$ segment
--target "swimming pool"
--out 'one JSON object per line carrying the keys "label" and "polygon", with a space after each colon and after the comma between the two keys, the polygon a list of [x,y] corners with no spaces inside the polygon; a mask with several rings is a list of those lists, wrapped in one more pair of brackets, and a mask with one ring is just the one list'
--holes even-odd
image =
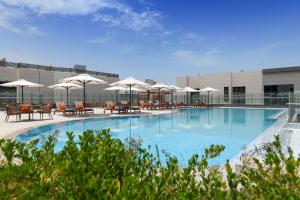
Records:
{"label": "swimming pool", "polygon": [[111,135],[124,141],[128,138],[140,139],[146,148],[150,144],[152,153],[156,153],[155,144],[161,150],[177,157],[181,165],[186,165],[189,158],[196,153],[202,155],[205,149],[212,144],[224,145],[225,149],[220,156],[212,161],[212,164],[216,164],[225,163],[226,159],[231,159],[239,153],[243,146],[248,144],[266,129],[272,125],[276,120],[270,119],[269,117],[280,111],[273,109],[258,109],[236,108],[211,108],[209,109],[184,109],[172,114],[156,115],[125,116],[85,119],[43,126],[38,128],[32,129],[18,136],[15,140],[28,142],[33,139],[45,137],[56,132],[57,138],[56,150],[59,151],[63,146],[67,138],[65,133],[72,130],[77,136],[87,129],[99,130],[107,128],[111,128]]}

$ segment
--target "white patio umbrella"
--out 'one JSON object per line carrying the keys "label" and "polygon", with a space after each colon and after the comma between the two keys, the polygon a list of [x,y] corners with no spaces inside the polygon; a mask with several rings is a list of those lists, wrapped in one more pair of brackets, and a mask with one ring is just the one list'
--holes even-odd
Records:
{"label": "white patio umbrella", "polygon": [[120,91],[124,91],[127,89],[125,87],[119,86],[114,86],[106,88],[103,90],[110,91],[115,91],[116,93],[116,104],[118,101],[118,92]]}
{"label": "white patio umbrella", "polygon": [[70,83],[62,82],[64,83],[59,83],[54,85],[48,86],[48,88],[57,89],[66,89],[67,93],[67,106],[69,106],[69,89],[78,89],[82,88],[82,86],[69,82]]}
{"label": "white patio umbrella", "polygon": [[7,87],[21,87],[22,101],[23,104],[24,102],[24,95],[23,91],[24,87],[42,87],[43,85],[31,82],[28,81],[23,79],[19,79],[19,80],[7,83],[1,84],[0,85],[0,86]]}
{"label": "white patio umbrella", "polygon": [[125,79],[111,84],[109,85],[114,86],[123,86],[121,85],[129,87],[130,95],[130,107],[131,109],[132,99],[132,87],[135,86],[146,87],[149,85],[144,82],[138,80],[133,77],[129,77]]}
{"label": "white patio umbrella", "polygon": [[161,90],[164,89],[168,89],[169,87],[170,86],[163,83],[157,83],[154,85],[152,85],[147,88],[152,89],[158,89],[159,91],[159,103],[161,103],[161,96],[160,93],[161,95]]}
{"label": "white patio umbrella", "polygon": [[206,88],[200,89],[200,92],[207,92],[208,96],[208,106],[210,102],[210,92],[218,92],[219,90],[214,88],[208,87],[204,87]]}
{"label": "white patio umbrella", "polygon": [[188,97],[190,92],[199,92],[199,91],[190,87],[186,87],[178,91],[181,92],[186,92],[187,96],[187,99],[186,100],[188,104]]}
{"label": "white patio umbrella", "polygon": [[182,90],[183,89],[174,85],[169,85],[169,87],[162,90],[167,90],[171,91],[171,101],[173,105],[173,94],[174,92]]}
{"label": "white patio umbrella", "polygon": [[70,83],[68,82],[74,83],[78,83],[82,84],[83,88],[83,104],[85,104],[86,100],[86,84],[106,84],[107,82],[101,79],[99,79],[89,75],[90,74],[82,74],[72,77],[66,78],[62,80],[61,81],[61,82],[65,82]]}

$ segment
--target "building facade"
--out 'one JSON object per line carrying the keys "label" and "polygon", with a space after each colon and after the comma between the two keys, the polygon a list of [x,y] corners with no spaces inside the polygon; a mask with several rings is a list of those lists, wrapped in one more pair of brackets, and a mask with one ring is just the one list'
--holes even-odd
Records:
{"label": "building facade", "polygon": [[[60,80],[68,77],[75,76],[82,73],[86,73],[103,80],[109,83],[115,82],[119,80],[119,75],[117,74],[108,73],[93,71],[86,70],[85,66],[79,65],[81,66],[76,65],[72,68],[67,68],[47,66],[23,63],[19,63],[7,62],[3,59],[0,63],[0,83],[4,83],[18,80],[19,79],[25,79],[25,80],[44,85],[46,87],[32,88],[24,88],[24,98],[25,102],[36,103],[46,103],[58,101],[66,101],[66,90],[61,90],[51,89],[46,86],[49,86],[55,84]],[[102,90],[109,85],[96,85],[87,85],[86,93],[87,95],[87,101],[94,101],[96,102],[105,101],[105,99],[110,97],[114,93],[107,91]],[[19,102],[21,93],[20,88],[0,87],[0,101],[3,105],[9,102]],[[82,89],[75,89],[69,91],[70,99],[70,103],[74,100],[82,100]]]}
{"label": "building facade", "polygon": [[[300,93],[300,67],[296,67],[274,68],[251,71],[246,71],[225,73],[202,75],[177,77],[176,82],[177,86],[182,87],[188,86],[197,89],[208,87],[212,87],[221,91],[213,94],[212,93],[211,103],[220,104],[256,105],[282,105],[287,104],[290,93]],[[191,95],[196,99],[202,96],[196,93]],[[197,97],[197,95],[201,96]]]}

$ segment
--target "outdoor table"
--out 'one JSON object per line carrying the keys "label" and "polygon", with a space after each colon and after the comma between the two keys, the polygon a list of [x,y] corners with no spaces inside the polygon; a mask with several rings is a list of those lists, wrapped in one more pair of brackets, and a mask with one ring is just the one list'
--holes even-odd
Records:
{"label": "outdoor table", "polygon": [[126,113],[128,109],[126,107],[122,106],[119,106],[115,107],[115,110],[118,111],[119,114],[122,112]]}
{"label": "outdoor table", "polygon": [[76,111],[74,108],[66,108],[64,111],[65,116],[67,112],[68,113],[71,115],[71,114],[74,115],[75,115]]}
{"label": "outdoor table", "polygon": [[[20,107],[21,114],[25,114],[28,113],[28,120],[31,120],[31,114],[33,114],[33,112],[34,106],[30,104],[27,105],[27,104],[24,106],[29,107],[29,111],[27,112],[22,112],[21,110],[22,104]],[[33,120],[33,115],[32,118]]]}

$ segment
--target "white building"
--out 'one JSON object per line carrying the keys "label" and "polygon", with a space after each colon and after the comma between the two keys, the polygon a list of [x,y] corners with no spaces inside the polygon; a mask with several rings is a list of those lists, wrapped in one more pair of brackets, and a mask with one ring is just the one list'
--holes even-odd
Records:
{"label": "white building", "polygon": [[[66,91],[62,90],[58,90],[50,89],[47,86],[55,84],[60,80],[69,77],[77,75],[81,73],[86,73],[101,79],[109,83],[115,82],[119,80],[119,75],[110,73],[99,72],[86,70],[84,66],[80,65],[81,66],[76,65],[72,68],[67,68],[47,66],[29,64],[23,63],[19,63],[7,62],[3,59],[0,63],[0,83],[4,83],[14,81],[19,79],[23,79],[46,86],[47,87],[33,88],[24,88],[24,98],[25,102],[36,103],[46,103],[58,101],[66,101]],[[111,92],[102,90],[109,85],[87,85],[87,101],[97,101],[95,102],[106,101],[104,100],[114,94]],[[8,102],[18,102],[21,92],[19,88],[0,87],[0,104],[3,103],[4,104]],[[78,89],[74,90],[70,90],[70,103],[74,100],[82,100],[82,89]]]}
{"label": "white building", "polygon": [[176,78],[176,82],[177,86],[182,87],[188,86],[196,89],[200,89],[209,86],[220,90],[220,92],[213,94],[212,102],[216,104],[244,104],[249,105],[286,104],[288,100],[289,93],[295,93],[300,92],[300,65],[295,67],[274,68],[251,71],[247,71],[223,73],[191,76],[181,76]]}

